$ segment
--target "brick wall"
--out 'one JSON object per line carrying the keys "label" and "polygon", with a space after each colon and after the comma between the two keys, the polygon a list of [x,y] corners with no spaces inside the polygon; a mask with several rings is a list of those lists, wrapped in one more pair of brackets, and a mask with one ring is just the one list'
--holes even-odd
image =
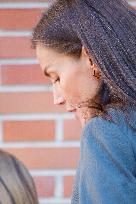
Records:
{"label": "brick wall", "polygon": [[[0,0],[0,147],[12,153],[23,162],[29,169],[35,181],[40,201],[41,204],[69,204],[75,171],[79,154],[79,142],[81,130],[80,124],[74,119],[74,115],[65,112],[65,107],[53,106],[52,90],[48,80],[44,77],[35,57],[34,50],[31,50],[30,43],[31,29],[38,19],[39,19],[40,13],[48,7],[48,1],[42,0]],[[136,5],[135,1],[131,1],[131,4]]]}

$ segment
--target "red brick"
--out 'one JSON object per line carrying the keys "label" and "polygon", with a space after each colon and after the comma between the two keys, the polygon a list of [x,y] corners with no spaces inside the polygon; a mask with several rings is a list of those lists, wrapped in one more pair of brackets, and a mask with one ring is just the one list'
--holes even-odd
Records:
{"label": "red brick", "polygon": [[64,186],[64,197],[70,197],[72,193],[73,186],[74,178],[73,176],[66,176],[63,178]]}
{"label": "red brick", "polygon": [[40,169],[44,168],[49,169],[59,169],[76,168],[78,160],[79,160],[79,148],[75,147],[76,148],[68,148],[64,147],[66,148],[3,148],[7,151],[14,155],[24,163],[28,169]]}
{"label": "red brick", "polygon": [[64,123],[64,140],[79,140],[80,138],[81,130],[81,126],[80,122],[76,119],[72,120],[65,120]]}
{"label": "red brick", "polygon": [[2,65],[0,63],[0,86],[2,83],[2,70],[1,72],[2,68]]}
{"label": "red brick", "polygon": [[3,137],[5,142],[14,141],[39,141],[43,140],[47,141],[50,140],[54,140],[55,138],[55,122],[53,121],[6,121],[4,122],[3,123]]}
{"label": "red brick", "polygon": [[[28,2],[28,0],[13,0],[15,1],[11,0],[6,0],[6,2]],[[49,0],[29,0],[29,2],[49,2]],[[128,2],[134,2],[136,0],[125,0]],[[5,2],[5,0],[0,0],[0,2]]]}
{"label": "red brick", "polygon": [[36,176],[38,177],[33,177],[36,187],[38,195],[38,197],[42,197],[47,196],[45,197],[50,197],[54,196],[55,186],[55,178],[52,176],[47,176],[49,177],[45,176]]}
{"label": "red brick", "polygon": [[18,93],[20,92],[15,93],[11,93],[7,92],[8,93],[0,93],[0,112],[1,114],[20,113],[38,113],[61,112],[65,112],[65,108],[64,105],[58,106],[60,105],[54,105],[53,102],[53,98],[52,93],[48,92],[31,92],[33,93],[28,92],[24,92]]}
{"label": "red brick", "polygon": [[31,42],[30,38],[32,37],[0,37],[0,58],[18,58],[23,57],[21,58],[26,57],[24,58],[29,57],[35,57],[35,50],[31,48]]}
{"label": "red brick", "polygon": [[36,21],[37,23],[39,18],[40,18],[42,10],[45,10],[43,9],[2,9],[0,12],[0,28],[4,30],[30,30],[36,25]]}
{"label": "red brick", "polygon": [[6,2],[4,1],[9,2],[48,2],[50,0],[28,0],[30,1],[26,0],[0,0],[0,2]]}
{"label": "red brick", "polygon": [[20,84],[49,84],[50,82],[48,78],[44,76],[44,75],[39,65],[31,65],[25,64],[27,65],[22,64],[24,65],[1,65],[1,76],[2,84],[13,84],[11,85]]}

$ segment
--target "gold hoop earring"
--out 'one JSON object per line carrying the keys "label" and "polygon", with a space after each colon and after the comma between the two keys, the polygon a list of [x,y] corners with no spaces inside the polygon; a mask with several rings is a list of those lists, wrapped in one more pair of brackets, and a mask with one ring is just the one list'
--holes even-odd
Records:
{"label": "gold hoop earring", "polygon": [[93,70],[93,76],[97,78],[98,80],[100,77],[100,73],[94,69]]}

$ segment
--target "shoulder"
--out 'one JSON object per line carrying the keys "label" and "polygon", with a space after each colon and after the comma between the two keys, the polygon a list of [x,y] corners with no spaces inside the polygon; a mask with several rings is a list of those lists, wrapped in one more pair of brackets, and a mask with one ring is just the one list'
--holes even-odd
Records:
{"label": "shoulder", "polygon": [[129,124],[127,121],[127,116],[123,111],[115,109],[116,108],[109,108],[108,110],[108,114],[112,119],[111,121],[104,118],[100,116],[95,117],[90,119],[86,124],[82,130],[82,134],[89,135],[90,133],[96,135],[96,136],[103,135],[107,136],[110,135],[114,136],[111,139],[115,137],[120,135],[120,138],[122,135],[124,139],[125,138],[129,137],[128,133],[129,131],[127,130],[133,126],[129,126],[130,124],[134,126],[134,122],[136,122],[136,114],[133,113],[136,113],[134,110],[127,110],[131,113],[129,116]]}
{"label": "shoulder", "polygon": [[134,154],[132,146],[132,141],[131,141],[129,136],[122,131],[119,125],[112,122],[106,120],[100,117],[95,117],[90,120],[84,127],[82,131],[80,146],[80,158],[81,158],[83,162],[83,167],[86,163],[91,163],[92,166],[92,161],[95,162],[102,162],[103,160],[108,161],[112,161],[113,159],[115,163],[121,164],[131,168],[134,163]]}
{"label": "shoulder", "polygon": [[97,146],[109,149],[109,151],[116,151],[116,152],[122,149],[129,151],[129,149],[132,150],[131,140],[128,134],[128,132],[125,132],[126,124],[124,121],[123,116],[123,115],[118,116],[120,114],[113,110],[110,110],[111,114],[113,114],[115,115],[113,116],[118,118],[118,123],[109,121],[101,117],[95,117],[88,121],[82,130],[81,139],[81,150],[83,146],[85,146],[89,148],[92,148],[92,145],[94,145],[96,150]]}
{"label": "shoulder", "polygon": [[118,134],[122,134],[121,127],[123,126],[119,123],[115,123],[111,121],[105,119],[101,117],[97,116],[98,117],[95,117],[89,120],[86,124],[82,130],[82,137],[83,135],[87,138],[91,137],[89,136],[90,134],[95,136],[96,137],[101,137],[103,135],[105,137],[112,134],[112,136],[114,136]]}

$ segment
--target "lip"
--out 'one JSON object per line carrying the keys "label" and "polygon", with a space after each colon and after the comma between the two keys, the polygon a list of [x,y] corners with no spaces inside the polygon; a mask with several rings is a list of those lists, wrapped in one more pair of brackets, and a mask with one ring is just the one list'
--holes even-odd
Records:
{"label": "lip", "polygon": [[76,109],[67,109],[68,112],[76,112]]}

